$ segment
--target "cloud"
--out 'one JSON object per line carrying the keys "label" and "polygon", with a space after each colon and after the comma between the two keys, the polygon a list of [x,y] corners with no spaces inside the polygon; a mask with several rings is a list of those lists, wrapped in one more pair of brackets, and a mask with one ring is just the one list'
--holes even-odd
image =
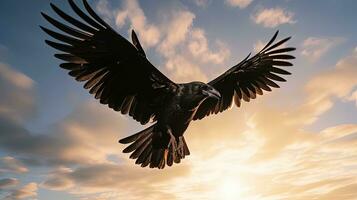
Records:
{"label": "cloud", "polygon": [[167,60],[166,64],[166,68],[171,75],[174,79],[175,81],[182,82],[189,82],[193,80],[207,81],[207,76],[200,70],[199,66],[189,61],[183,56],[179,55],[174,55],[176,56],[170,56]]}
{"label": "cloud", "polygon": [[191,12],[186,10],[181,10],[177,11],[173,11],[165,18],[170,19],[161,25],[164,38],[156,50],[164,57],[164,65],[168,71],[169,75],[174,78],[174,81],[185,82],[194,80],[207,81],[207,77],[200,66],[205,66],[207,71],[209,66],[225,63],[230,55],[230,50],[224,42],[217,40],[215,46],[216,51],[212,51],[210,47],[204,30],[193,26],[193,20],[195,19],[195,15]]}
{"label": "cloud", "polygon": [[106,0],[102,0],[98,2],[97,7],[98,12],[110,19],[111,18],[115,18],[115,23],[120,29],[124,26],[127,20],[130,22],[131,26],[129,30],[129,34],[133,28],[137,32],[142,44],[144,48],[155,46],[159,42],[160,36],[160,32],[156,26],[147,22],[147,19],[142,9],[141,9],[137,0],[127,0],[123,1],[122,5],[122,9],[114,11],[110,10],[108,4],[109,4]]}
{"label": "cloud", "polygon": [[283,9],[284,8],[275,7],[277,8],[267,8],[258,10],[255,14],[251,16],[251,19],[257,24],[261,24],[265,27],[270,28],[274,28],[280,25],[285,24],[293,24],[297,22],[294,18],[294,13]]}
{"label": "cloud", "polygon": [[[305,83],[301,84],[303,98],[296,100],[299,90],[292,90],[297,95],[288,95],[281,89],[259,97],[251,103],[244,103],[241,107],[192,123],[185,134],[190,149],[192,154],[180,164],[164,170],[142,169],[120,152],[124,146],[117,144],[117,139],[134,132],[133,128],[142,129],[131,119],[123,117],[95,101],[84,101],[70,114],[42,133],[32,133],[19,122],[5,114],[0,114],[0,147],[7,156],[35,168],[40,164],[41,174],[32,169],[30,174],[40,180],[41,184],[30,183],[17,189],[10,189],[18,184],[10,178],[0,179],[0,185],[8,185],[8,199],[36,198],[38,187],[70,194],[75,198],[92,200],[131,199],[229,199],[230,195],[237,199],[285,199],[294,200],[317,199],[353,199],[356,195],[357,172],[356,168],[357,124],[340,124],[327,127],[320,131],[308,131],[308,125],[314,122],[325,114],[327,110],[333,107],[336,101],[354,100],[357,82],[355,78],[357,62],[357,53],[353,53],[342,59],[333,67],[318,73]],[[188,81],[196,78],[207,80],[214,65],[224,65],[229,54],[228,46],[218,40],[210,45],[209,38],[210,34],[203,29],[194,25],[195,15],[186,9],[178,8],[174,10],[168,10],[162,23],[151,24],[159,29],[161,40],[151,47],[162,56],[162,63],[166,70],[177,80]],[[122,27],[131,21],[124,2],[122,9],[108,12],[112,20],[117,17],[118,26]],[[3,77],[5,83],[11,85],[15,93],[24,89]],[[16,104],[8,104],[10,109],[16,110]],[[262,48],[259,40],[255,49]],[[134,8],[141,10],[140,6],[134,3]],[[33,90],[31,86],[27,91],[31,95]],[[24,113],[18,113],[19,118],[23,118]],[[109,6],[103,3],[101,9]],[[145,19],[144,24],[148,25],[149,20]],[[139,12],[138,16],[146,16]]]}
{"label": "cloud", "polygon": [[19,161],[12,157],[8,156],[0,158],[0,174],[3,173],[23,173],[28,172],[28,169]]}
{"label": "cloud", "polygon": [[253,50],[256,54],[257,53],[262,49],[264,48],[265,44],[260,40],[259,40],[254,44],[253,49]]}
{"label": "cloud", "polygon": [[190,29],[192,25],[193,20],[196,16],[194,14],[188,11],[184,10],[179,10],[181,11],[174,11],[171,15],[171,20],[163,25],[163,29],[165,33],[165,37],[163,41],[158,48],[158,50],[161,54],[165,56],[169,56],[175,53],[176,47],[181,43],[185,41]]}
{"label": "cloud", "polygon": [[137,1],[131,1],[127,0],[122,3],[122,8],[118,10],[110,10],[107,1],[101,0],[97,5],[97,10],[104,16],[109,16],[108,18],[114,19],[118,28],[122,28],[128,23],[131,27],[129,31],[133,28],[138,31],[140,41],[143,41],[145,47],[156,47],[156,51],[163,57],[162,62],[170,77],[173,77],[174,81],[187,81],[197,79],[202,81],[206,81],[208,77],[201,71],[200,65],[209,63],[216,64],[223,64],[230,55],[230,51],[226,44],[220,40],[216,40],[214,47],[217,51],[212,51],[209,46],[205,31],[200,28],[193,27],[193,22],[195,15],[184,7],[180,7],[173,9],[161,14],[163,16],[161,22],[156,24],[149,24],[144,12]]}
{"label": "cloud", "polygon": [[19,183],[18,179],[14,178],[2,178],[4,179],[0,179],[0,192],[2,188],[5,188],[15,186]]}
{"label": "cloud", "polygon": [[150,199],[163,198],[169,195],[170,199],[174,199],[174,196],[164,190],[160,190],[156,185],[168,183],[183,176],[187,176],[190,172],[189,168],[184,164],[160,171],[140,168],[128,163],[129,164],[96,164],[83,166],[73,169],[62,169],[52,172],[48,179],[43,182],[41,186],[47,189],[54,190],[66,190],[73,194],[76,194],[85,197],[89,194],[92,197],[98,194],[107,192],[116,193],[113,197],[117,198],[126,197],[126,199],[139,199],[144,197]]}
{"label": "cloud", "polygon": [[[346,57],[337,62],[336,66],[332,69],[327,70],[324,72],[320,73],[309,81],[306,86],[305,89],[308,95],[306,102],[300,109],[302,109],[301,113],[310,113],[309,117],[304,116],[305,123],[311,123],[315,121],[317,116],[318,116],[330,109],[333,105],[333,98],[348,99],[350,95],[353,90],[357,85],[357,80],[355,79],[355,75],[357,72],[357,53],[353,51],[352,55]],[[298,115],[295,118],[300,119]]]}
{"label": "cloud", "polygon": [[355,101],[356,108],[357,106],[357,90],[353,92],[347,99],[347,100],[351,101]]}
{"label": "cloud", "polygon": [[[62,121],[55,125],[47,133],[37,134],[33,134],[20,125],[15,123],[10,120],[0,117],[1,132],[0,137],[0,148],[7,151],[14,153],[25,158],[24,161],[30,164],[45,165],[75,164],[82,163],[107,162],[107,154],[118,154],[119,152],[117,141],[121,134],[126,133],[123,131],[124,124],[120,123],[119,116],[114,112],[94,101],[85,102],[81,105]],[[100,138],[97,134],[101,134]]]}
{"label": "cloud", "polygon": [[0,63],[0,91],[2,92],[2,96],[0,100],[0,115],[5,115],[17,121],[22,121],[33,114],[35,107],[35,103],[34,90],[33,85],[34,87],[34,81],[30,78],[22,73],[17,71],[13,69],[9,66],[3,63]]}
{"label": "cloud", "polygon": [[18,189],[11,191],[10,195],[9,195],[3,199],[5,200],[14,200],[28,198],[35,198],[37,196],[37,192],[38,188],[37,184],[33,182],[32,182],[28,184],[19,189]]}
{"label": "cloud", "polygon": [[205,31],[204,30],[199,28],[196,28],[192,30],[190,35],[191,39],[189,41],[188,48],[191,54],[202,63],[209,63],[220,64],[227,60],[230,55],[230,51],[225,44],[219,41],[215,42],[217,43],[217,52],[212,52],[209,48],[207,39],[205,35]]}
{"label": "cloud", "polygon": [[234,7],[238,7],[242,9],[247,7],[247,6],[253,2],[253,0],[227,0],[224,2],[230,6]]}
{"label": "cloud", "polygon": [[306,57],[311,61],[317,61],[331,49],[336,46],[342,43],[344,40],[343,38],[335,37],[324,37],[326,38],[320,37],[321,38],[315,37],[310,37],[306,39],[305,39],[302,45],[302,55]]}

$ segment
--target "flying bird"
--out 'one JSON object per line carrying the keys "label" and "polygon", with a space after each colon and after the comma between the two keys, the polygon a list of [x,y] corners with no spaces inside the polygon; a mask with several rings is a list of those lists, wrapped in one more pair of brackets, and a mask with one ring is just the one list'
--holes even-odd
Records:
{"label": "flying bird", "polygon": [[118,141],[123,144],[130,144],[122,152],[131,153],[130,158],[136,159],[135,163],[144,167],[157,168],[161,169],[174,163],[178,163],[190,153],[184,134],[191,121],[200,120],[212,114],[217,114],[228,109],[234,104],[240,108],[242,100],[248,102],[259,95],[263,95],[263,91],[270,91],[274,88],[279,88],[278,82],[287,81],[280,75],[291,75],[284,67],[293,66],[288,61],[295,58],[287,53],[295,50],[295,48],[283,46],[291,37],[275,42],[278,35],[278,30],[266,45],[252,57],[248,56],[219,76],[207,83],[195,81],[188,83],[175,83],[156,68],[148,59],[133,29],[131,36],[132,44],[119,34],[94,12],[86,0],[83,0],[83,10],[72,0],[68,0],[70,6],[76,14],[77,18],[72,17],[53,4],[50,4],[55,13],[67,23],[63,23],[45,13],[41,13],[44,18],[62,32],[56,32],[50,29],[40,26],[42,30],[58,41],[45,40],[46,44],[62,52],[53,55],[65,62],[59,66],[69,71],[69,75],[81,82],[85,82],[84,87],[101,103],[116,111],[127,114],[143,125],[151,122],[152,126]]}

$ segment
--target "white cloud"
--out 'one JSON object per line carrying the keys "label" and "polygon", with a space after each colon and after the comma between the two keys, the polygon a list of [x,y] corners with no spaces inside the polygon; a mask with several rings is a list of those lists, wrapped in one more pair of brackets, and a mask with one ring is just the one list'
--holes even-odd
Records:
{"label": "white cloud", "polygon": [[207,81],[207,76],[202,72],[198,66],[191,62],[183,56],[179,55],[174,55],[167,58],[166,67],[170,74],[172,74],[172,75],[175,80],[175,81],[182,82],[190,82],[194,80],[205,81]]}
{"label": "white cloud", "polygon": [[303,48],[301,53],[311,61],[316,61],[322,57],[325,54],[332,48],[333,48],[345,40],[343,38],[335,37],[310,37],[306,39],[305,39],[302,45],[302,49]]}
{"label": "white cloud", "polygon": [[171,15],[171,20],[168,22],[162,25],[163,28],[162,28],[165,33],[165,37],[158,47],[159,52],[163,55],[166,56],[172,55],[176,53],[176,49],[177,45],[181,44],[185,41],[193,22],[194,17],[196,16],[194,14],[188,11],[184,10],[180,10],[178,11],[174,11]]}
{"label": "white cloud", "polygon": [[202,63],[207,63],[211,62],[215,64],[220,64],[224,62],[230,55],[230,51],[225,44],[219,41],[216,42],[217,46],[217,51],[213,52],[209,49],[208,44],[207,38],[206,38],[204,30],[199,28],[194,28],[191,32],[190,37],[191,37],[189,42],[188,43],[188,48],[191,54]]}
{"label": "white cloud", "polygon": [[177,10],[171,12],[166,23],[161,25],[164,34],[164,38],[157,49],[164,59],[165,66],[169,73],[174,79],[174,81],[180,81],[185,82],[194,80],[207,81],[206,75],[200,67],[203,63],[205,67],[210,64],[223,64],[228,59],[230,52],[226,44],[218,40],[216,42],[215,47],[216,47],[214,52],[209,48],[209,44],[204,29],[193,27],[194,14],[186,10]]}
{"label": "white cloud", "polygon": [[296,20],[294,20],[294,13],[289,11],[285,10],[282,8],[276,7],[278,8],[267,8],[258,10],[258,12],[251,16],[251,19],[257,24],[262,24],[264,27],[273,28],[283,24],[292,24],[296,23]]}
{"label": "white cloud", "polygon": [[233,7],[245,8],[254,1],[252,0],[226,0],[225,2],[229,5]]}

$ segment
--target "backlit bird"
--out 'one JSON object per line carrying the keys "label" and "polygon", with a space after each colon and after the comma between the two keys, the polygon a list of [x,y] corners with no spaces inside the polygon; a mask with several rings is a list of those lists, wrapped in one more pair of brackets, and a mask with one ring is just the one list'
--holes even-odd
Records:
{"label": "backlit bird", "polygon": [[44,18],[62,33],[56,32],[41,26],[45,32],[61,43],[47,40],[47,44],[62,52],[54,55],[65,62],[59,66],[69,71],[69,75],[74,77],[78,81],[85,82],[84,88],[89,90],[101,104],[107,105],[114,110],[130,116],[137,121],[143,124],[153,121],[151,126],[135,134],[118,141],[124,144],[132,143],[124,149],[124,153],[131,153],[130,158],[136,159],[136,163],[143,167],[148,166],[152,168],[162,168],[166,165],[170,166],[174,163],[179,163],[181,159],[190,154],[188,147],[183,135],[191,121],[201,119],[212,114],[216,114],[230,108],[233,103],[240,108],[242,99],[248,102],[272,88],[278,88],[277,81],[286,81],[280,76],[291,74],[282,67],[293,66],[288,60],[295,58],[287,53],[296,49],[291,47],[280,47],[291,38],[289,37],[274,43],[279,32],[276,33],[262,50],[252,57],[250,55],[215,79],[207,83],[200,82],[180,83],[173,82],[150,63],[134,31],[132,31],[132,44],[119,34],[97,15],[85,0],[83,0],[84,10],[78,7],[72,0],[68,0],[69,4],[80,20],[68,15],[53,4],[51,6],[55,13],[70,25],[61,22],[43,13]]}

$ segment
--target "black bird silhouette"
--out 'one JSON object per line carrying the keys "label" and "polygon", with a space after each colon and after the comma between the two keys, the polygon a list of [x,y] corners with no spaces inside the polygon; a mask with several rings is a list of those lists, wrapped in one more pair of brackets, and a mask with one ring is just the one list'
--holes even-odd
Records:
{"label": "black bird silhouette", "polygon": [[66,34],[56,32],[40,26],[46,33],[62,43],[46,40],[47,44],[63,53],[53,55],[67,62],[60,64],[60,67],[69,70],[69,75],[74,77],[78,81],[85,82],[84,87],[99,100],[101,104],[105,104],[114,110],[130,116],[142,124],[147,124],[150,120],[156,123],[141,131],[118,141],[124,144],[132,143],[122,151],[128,153],[132,152],[129,158],[136,159],[135,163],[145,167],[149,165],[152,168],[164,168],[166,164],[171,167],[174,162],[180,164],[180,160],[190,153],[183,135],[192,120],[197,120],[209,115],[222,112],[231,107],[233,103],[240,108],[242,99],[247,102],[266,91],[271,91],[271,87],[278,88],[276,81],[286,81],[279,75],[290,75],[289,71],[279,68],[293,65],[286,61],[295,58],[287,53],[296,49],[291,47],[280,47],[291,38],[289,37],[274,43],[278,34],[278,30],[262,50],[249,59],[250,55],[221,75],[208,83],[198,82],[182,83],[178,84],[169,79],[150,63],[134,31],[132,31],[132,44],[119,34],[98,16],[89,5],[86,0],[82,1],[87,14],[75,4],[73,0],[68,0],[70,6],[79,17],[81,21],[70,16],[51,3],[52,9],[64,20],[73,26],[66,25],[41,12],[45,20]]}

